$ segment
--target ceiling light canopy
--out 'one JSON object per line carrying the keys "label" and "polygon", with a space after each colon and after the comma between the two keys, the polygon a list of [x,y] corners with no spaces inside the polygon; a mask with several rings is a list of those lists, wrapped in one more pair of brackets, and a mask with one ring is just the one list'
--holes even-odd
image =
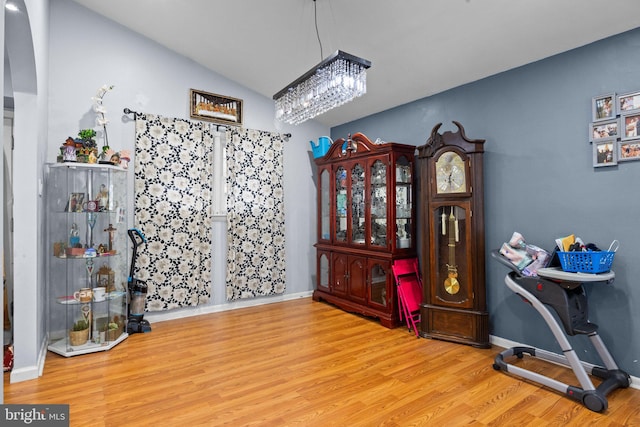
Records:
{"label": "ceiling light canopy", "polygon": [[366,71],[371,65],[370,61],[355,56],[338,50],[273,96],[275,103],[276,119],[291,124],[296,125],[352,100],[366,93]]}

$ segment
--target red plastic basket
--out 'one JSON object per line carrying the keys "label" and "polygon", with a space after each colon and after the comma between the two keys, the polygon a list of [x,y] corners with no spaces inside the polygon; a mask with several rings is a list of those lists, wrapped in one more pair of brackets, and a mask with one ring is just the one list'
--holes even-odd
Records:
{"label": "red plastic basket", "polygon": [[558,254],[561,264],[563,270],[567,272],[600,273],[609,271],[613,262],[615,251],[588,251],[586,252],[577,251],[573,252],[558,252]]}

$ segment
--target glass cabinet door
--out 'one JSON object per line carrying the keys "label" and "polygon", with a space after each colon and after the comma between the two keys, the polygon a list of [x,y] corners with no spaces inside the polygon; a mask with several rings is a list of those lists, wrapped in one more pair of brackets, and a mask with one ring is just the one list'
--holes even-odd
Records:
{"label": "glass cabinet door", "polygon": [[317,284],[318,288],[322,288],[326,290],[330,289],[329,261],[330,253],[322,251],[318,253],[318,280]]}
{"label": "glass cabinet door", "polygon": [[335,229],[336,227],[335,235],[336,241],[342,242],[346,242],[347,234],[347,170],[341,166],[336,169],[335,179],[336,197],[335,201],[336,205],[336,218]]}
{"label": "glass cabinet door", "polygon": [[366,223],[365,218],[365,174],[363,166],[359,164],[355,164],[351,171],[351,218],[352,222],[351,226],[352,242],[356,244],[365,244],[366,241],[365,236],[366,231],[365,228]]}
{"label": "glass cabinet door", "polygon": [[396,232],[396,247],[399,249],[405,249],[413,246],[412,237],[412,167],[411,162],[404,156],[400,156],[396,163],[395,192],[396,198],[395,202],[396,206],[396,222],[395,226]]}
{"label": "glass cabinet door", "polygon": [[330,202],[331,204],[330,193],[329,170],[323,169],[320,174],[320,200],[318,201],[320,208],[320,239],[329,240],[330,238]]}
{"label": "glass cabinet door", "polygon": [[387,293],[387,271],[388,263],[384,261],[370,259],[369,264],[370,296],[369,297],[370,302],[386,307],[389,301]]}
{"label": "glass cabinet door", "polygon": [[387,247],[387,168],[385,163],[381,160],[376,160],[372,163],[370,172],[371,174],[370,196],[371,204],[371,244],[375,246]]}

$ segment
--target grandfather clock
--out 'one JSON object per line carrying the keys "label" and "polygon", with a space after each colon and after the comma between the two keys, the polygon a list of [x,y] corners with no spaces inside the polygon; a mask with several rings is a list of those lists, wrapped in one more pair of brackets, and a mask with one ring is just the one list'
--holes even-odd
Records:
{"label": "grandfather clock", "polygon": [[461,124],[454,121],[459,131],[438,133],[441,123],[434,127],[426,144],[418,148],[418,165],[420,173],[422,214],[420,219],[422,232],[421,260],[424,292],[421,308],[421,336],[472,345],[481,348],[489,348],[488,327],[488,313],[486,309],[483,192],[483,145],[485,140],[467,138]]}

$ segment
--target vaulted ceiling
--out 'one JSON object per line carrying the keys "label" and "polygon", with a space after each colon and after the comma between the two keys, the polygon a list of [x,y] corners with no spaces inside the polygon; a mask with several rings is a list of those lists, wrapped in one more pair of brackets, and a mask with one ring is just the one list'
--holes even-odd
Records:
{"label": "vaulted ceiling", "polygon": [[[639,0],[316,0],[74,0],[79,3],[269,98],[337,49],[371,60],[372,66],[368,73],[368,93],[362,97],[316,118],[328,126],[338,125],[581,46],[640,26]],[[315,21],[322,49],[317,39]]]}

